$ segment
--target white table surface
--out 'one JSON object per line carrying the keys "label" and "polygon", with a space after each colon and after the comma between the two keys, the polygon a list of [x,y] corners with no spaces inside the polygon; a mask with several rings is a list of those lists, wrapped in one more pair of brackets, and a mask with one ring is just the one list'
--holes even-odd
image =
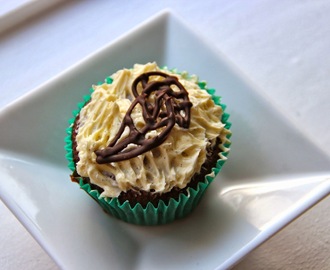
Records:
{"label": "white table surface", "polygon": [[[330,15],[330,2],[326,0],[310,1],[243,0],[165,1],[101,1],[67,1],[54,5],[43,11],[38,10],[35,15],[29,10],[29,18],[15,25],[14,21],[9,22],[14,26],[0,33],[0,73],[1,79],[0,108],[67,68],[95,50],[112,41],[131,28],[164,8],[170,8],[191,25],[198,32],[221,51],[251,79],[276,105],[281,107],[299,127],[330,155]],[[330,201],[328,197],[250,254],[234,268],[236,269],[330,269]],[[0,202],[0,269],[59,269],[56,265],[25,230],[6,207]],[[0,0],[0,14],[4,13],[2,9]],[[47,0],[38,0],[39,4]]]}

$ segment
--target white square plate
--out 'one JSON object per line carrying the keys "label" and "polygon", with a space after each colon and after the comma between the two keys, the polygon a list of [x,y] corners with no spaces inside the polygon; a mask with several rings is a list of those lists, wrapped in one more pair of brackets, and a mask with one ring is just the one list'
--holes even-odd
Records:
{"label": "white square plate", "polygon": [[[111,44],[104,47],[79,63],[13,103],[0,112],[0,197],[62,269],[155,269],[207,269],[224,269],[230,267],[250,251],[329,193],[330,187],[330,159],[295,127],[266,99],[218,52],[211,47],[169,11],[165,11],[144,23]],[[233,124],[232,150],[223,169],[194,213],[188,217],[168,225],[153,227],[140,227],[124,223],[104,214],[100,207],[68,179],[70,172],[66,165],[64,146],[65,129],[72,110],[92,86],[120,68],[156,60],[158,64],[200,75],[200,79],[208,81],[209,87],[216,88],[231,115],[230,119]]]}

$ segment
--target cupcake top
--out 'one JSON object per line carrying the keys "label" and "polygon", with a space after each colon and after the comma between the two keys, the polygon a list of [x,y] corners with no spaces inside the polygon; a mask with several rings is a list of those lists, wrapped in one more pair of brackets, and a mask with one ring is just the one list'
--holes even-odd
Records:
{"label": "cupcake top", "polygon": [[[174,187],[185,188],[194,174],[199,173],[203,164],[207,158],[207,148],[215,146],[217,138],[224,143],[228,132],[220,120],[223,113],[222,108],[214,104],[211,95],[199,87],[197,77],[190,76],[186,73],[177,74],[166,69],[160,69],[155,62],[144,65],[137,64],[131,69],[122,69],[111,76],[113,82],[95,86],[90,101],[80,110],[76,140],[79,159],[76,165],[77,172],[80,176],[89,178],[91,183],[103,188],[101,196],[110,197],[118,197],[122,191],[139,190],[164,193],[168,192]],[[149,104],[159,104],[158,110],[153,107]],[[158,115],[152,115],[153,111],[157,111]]]}

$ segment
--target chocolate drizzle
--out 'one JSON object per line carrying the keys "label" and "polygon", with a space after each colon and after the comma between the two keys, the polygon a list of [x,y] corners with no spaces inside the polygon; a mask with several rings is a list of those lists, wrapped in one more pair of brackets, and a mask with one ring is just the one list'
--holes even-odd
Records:
{"label": "chocolate drizzle", "polygon": [[[118,132],[107,148],[95,151],[97,156],[96,161],[100,164],[122,161],[133,158],[150,150],[160,145],[165,141],[176,122],[182,128],[189,128],[190,120],[190,109],[192,104],[189,100],[188,93],[176,77],[157,71],[142,74],[134,80],[132,87],[132,91],[135,97],[124,117],[122,123]],[[134,108],[139,104],[142,109],[142,113],[145,124],[140,130],[135,125],[131,115]],[[149,138],[145,138],[148,132],[161,129],[160,133],[156,136]],[[160,81],[149,81],[151,76],[160,76],[164,79]],[[120,140],[124,131],[128,126],[129,132],[127,137]],[[142,89],[141,95],[138,92],[138,85],[141,83]]]}

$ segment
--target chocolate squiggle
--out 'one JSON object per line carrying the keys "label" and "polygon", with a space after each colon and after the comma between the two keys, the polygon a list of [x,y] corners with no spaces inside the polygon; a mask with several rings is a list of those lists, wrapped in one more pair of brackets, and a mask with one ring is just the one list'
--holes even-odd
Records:
{"label": "chocolate squiggle", "polygon": [[[190,120],[190,109],[192,104],[189,100],[188,93],[176,77],[157,71],[142,74],[136,78],[132,85],[132,91],[135,98],[124,117],[122,123],[118,132],[110,144],[104,149],[95,151],[97,163],[101,164],[121,161],[133,158],[148,151],[160,145],[165,141],[176,122],[182,128],[189,128]],[[139,130],[135,126],[131,116],[133,109],[139,104],[142,108],[142,113],[145,124],[145,126]],[[153,130],[162,129],[158,135],[151,138],[146,138],[146,134]],[[153,81],[149,82],[150,76],[162,76],[164,79],[160,81]],[[127,137],[119,141],[126,127],[130,129]],[[137,87],[140,82],[143,90],[140,95],[138,92]]]}

